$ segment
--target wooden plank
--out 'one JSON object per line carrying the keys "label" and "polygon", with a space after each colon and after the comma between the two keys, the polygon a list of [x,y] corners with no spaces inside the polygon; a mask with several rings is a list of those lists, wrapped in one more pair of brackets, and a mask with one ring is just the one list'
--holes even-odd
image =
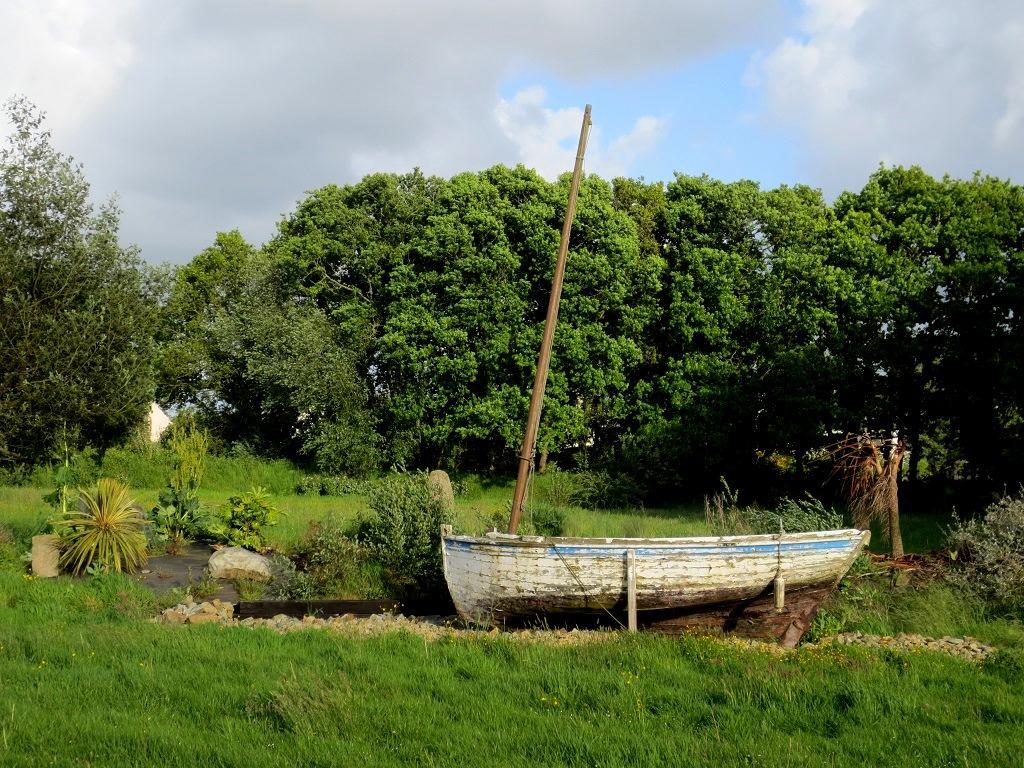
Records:
{"label": "wooden plank", "polygon": [[795,647],[816,616],[821,604],[832,592],[832,585],[827,583],[787,590],[785,608],[776,611],[774,589],[769,588],[755,598],[737,603],[697,607],[682,611],[663,611],[641,616],[641,627],[650,631],[666,634],[681,634],[691,632],[723,632],[749,638],[778,642],[787,647]]}
{"label": "wooden plank", "polygon": [[393,600],[316,600],[312,601],[240,601],[236,606],[235,616],[240,619],[247,618],[270,618],[277,615],[285,615],[300,618],[307,615],[326,617],[349,614],[357,616],[368,616],[376,614],[396,612],[400,607],[399,603]]}
{"label": "wooden plank", "polygon": [[628,631],[634,633],[637,631],[637,599],[636,576],[636,553],[634,549],[629,549],[626,554],[627,584],[627,601]]}

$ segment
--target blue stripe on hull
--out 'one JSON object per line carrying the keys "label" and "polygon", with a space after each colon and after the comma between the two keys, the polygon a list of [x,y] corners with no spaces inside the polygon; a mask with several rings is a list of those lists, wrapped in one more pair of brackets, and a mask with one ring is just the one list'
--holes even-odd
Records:
{"label": "blue stripe on hull", "polygon": [[[729,546],[719,546],[713,545],[695,546],[640,547],[633,549],[638,556],[655,556],[665,554],[712,555],[731,554],[776,553],[779,549],[779,543]],[[546,547],[546,554],[557,556],[574,555],[625,555],[629,548],[618,545],[595,546],[589,545],[562,545]],[[853,540],[833,540],[829,541],[797,542],[784,542],[781,546],[782,552],[853,549],[857,542]],[[469,550],[478,547],[488,546],[516,550],[534,550],[539,548],[503,542],[471,542],[452,539],[446,541],[446,546],[453,549]]]}

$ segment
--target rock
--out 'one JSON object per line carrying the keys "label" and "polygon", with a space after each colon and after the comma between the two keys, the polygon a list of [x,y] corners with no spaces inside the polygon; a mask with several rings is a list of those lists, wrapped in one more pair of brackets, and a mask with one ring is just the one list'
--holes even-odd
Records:
{"label": "rock", "polygon": [[169,608],[164,610],[161,615],[161,622],[168,624],[184,624],[188,617],[187,613],[179,609],[180,608]]}
{"label": "rock", "polygon": [[455,501],[453,488],[448,474],[442,470],[433,470],[428,474],[427,481],[427,486],[431,496],[441,501],[448,510],[454,510],[455,506]]}
{"label": "rock", "polygon": [[190,624],[216,623],[221,621],[221,617],[215,613],[202,612],[198,612],[188,617],[187,623]]}
{"label": "rock", "polygon": [[46,535],[37,535],[32,538],[31,559],[32,572],[36,577],[51,578],[59,575],[59,538],[51,534]]}
{"label": "rock", "polygon": [[240,547],[225,547],[215,552],[209,559],[208,567],[211,577],[215,579],[249,579],[265,581],[269,581],[271,577],[271,572],[268,558]]}

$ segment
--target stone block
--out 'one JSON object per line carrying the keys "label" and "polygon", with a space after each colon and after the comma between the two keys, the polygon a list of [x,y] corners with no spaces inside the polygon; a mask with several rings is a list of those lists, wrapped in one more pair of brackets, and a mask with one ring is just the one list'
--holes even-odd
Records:
{"label": "stone block", "polygon": [[59,539],[56,535],[49,534],[33,536],[32,540],[31,557],[31,566],[34,575],[38,577],[49,578],[58,576],[60,572],[59,567]]}

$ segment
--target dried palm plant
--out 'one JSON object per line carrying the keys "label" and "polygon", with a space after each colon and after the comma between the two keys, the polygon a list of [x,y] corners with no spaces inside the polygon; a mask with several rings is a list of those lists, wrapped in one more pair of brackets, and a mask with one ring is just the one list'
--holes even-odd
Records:
{"label": "dried palm plant", "polygon": [[850,434],[828,448],[834,464],[832,476],[837,479],[848,502],[854,525],[866,530],[874,520],[880,524],[883,537],[890,542],[893,557],[903,557],[903,549],[899,518],[898,479],[907,447],[902,440],[882,440],[866,434]]}

